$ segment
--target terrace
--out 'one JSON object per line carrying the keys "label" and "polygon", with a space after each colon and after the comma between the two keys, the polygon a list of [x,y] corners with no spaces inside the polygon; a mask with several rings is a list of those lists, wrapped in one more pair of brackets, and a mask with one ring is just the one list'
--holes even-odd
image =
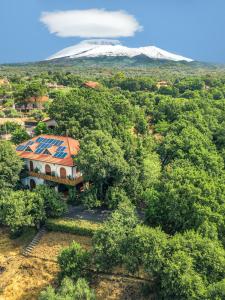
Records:
{"label": "terrace", "polygon": [[46,174],[33,171],[30,171],[28,172],[29,176],[34,177],[40,178],[45,180],[55,182],[61,184],[73,186],[79,185],[78,184],[83,182],[83,178],[82,176],[72,179],[74,178],[68,178],[70,177],[64,178],[56,176],[53,174]]}

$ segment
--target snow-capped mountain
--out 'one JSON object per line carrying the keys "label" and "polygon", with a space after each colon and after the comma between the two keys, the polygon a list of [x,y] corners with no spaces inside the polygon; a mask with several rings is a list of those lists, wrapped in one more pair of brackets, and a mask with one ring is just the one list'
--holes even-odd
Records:
{"label": "snow-capped mountain", "polygon": [[121,45],[120,41],[112,40],[85,40],[78,44],[64,49],[51,56],[47,60],[63,58],[70,58],[74,59],[79,58],[92,58],[104,56],[109,57],[127,57],[131,58],[143,55],[151,59],[155,59],[177,61],[185,61],[190,62],[194,60],[172,53],[166,51],[161,49],[154,46],[150,46],[135,48],[131,48]]}

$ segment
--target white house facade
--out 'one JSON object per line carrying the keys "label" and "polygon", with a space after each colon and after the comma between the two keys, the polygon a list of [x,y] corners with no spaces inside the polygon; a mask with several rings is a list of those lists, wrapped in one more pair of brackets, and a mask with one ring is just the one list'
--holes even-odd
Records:
{"label": "white house facade", "polygon": [[65,192],[68,186],[81,187],[83,180],[82,174],[77,169],[75,162],[75,158],[79,150],[79,143],[78,141],[68,137],[49,135],[40,135],[42,136],[35,137],[28,141],[19,145],[16,150],[18,154],[25,162],[27,172],[27,176],[23,180],[23,184],[31,189],[35,188],[38,185],[44,184],[52,187],[61,192]]}

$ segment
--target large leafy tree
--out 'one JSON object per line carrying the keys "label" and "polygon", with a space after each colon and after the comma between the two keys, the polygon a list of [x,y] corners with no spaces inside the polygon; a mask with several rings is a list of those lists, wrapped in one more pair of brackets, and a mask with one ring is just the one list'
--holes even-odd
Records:
{"label": "large leafy tree", "polygon": [[85,134],[91,130],[100,130],[107,131],[113,135],[118,131],[118,128],[131,128],[135,121],[135,110],[127,99],[122,95],[117,92],[113,93],[105,90],[101,91],[82,89],[74,89],[73,91],[64,95],[58,95],[51,105],[49,111],[50,116],[56,120],[58,125],[58,129],[60,133],[65,133],[69,134],[75,138],[83,138]]}
{"label": "large leafy tree", "polygon": [[34,191],[24,190],[14,191],[9,189],[3,190],[0,199],[0,222],[10,227],[13,232],[15,232],[27,227],[38,226],[40,223],[45,221],[47,217],[57,217],[62,215],[66,210],[66,205],[62,201],[57,193],[53,190],[45,186],[39,186]]}
{"label": "large leafy tree", "polygon": [[78,155],[75,159],[78,169],[82,171],[84,175],[86,180],[92,182],[95,186],[97,188],[98,198],[104,200],[107,190],[111,186],[119,184],[123,180],[126,175],[128,171],[128,165],[124,158],[124,153],[119,144],[119,143],[108,134],[101,131],[92,131],[91,133],[85,136],[80,145],[80,151]]}
{"label": "large leafy tree", "polygon": [[19,144],[29,139],[30,137],[30,136],[27,132],[25,128],[19,127],[21,128],[19,128],[14,131],[13,131],[12,135],[12,139],[11,139],[13,143],[18,144]]}
{"label": "large leafy tree", "polygon": [[159,148],[163,164],[165,165],[169,163],[175,159],[188,159],[194,164],[210,172],[215,173],[222,173],[224,166],[222,157],[217,153],[215,146],[210,139],[193,126],[189,124],[189,126],[180,130],[176,132],[172,131],[167,134],[163,142]]}
{"label": "large leafy tree", "polygon": [[46,216],[44,208],[44,200],[36,194],[32,192],[28,191],[9,191],[0,198],[1,214],[0,213],[1,222],[6,225],[9,226],[13,233],[25,227],[35,226],[39,224],[39,222],[45,220]]}
{"label": "large leafy tree", "polygon": [[225,187],[223,180],[220,176],[216,178],[208,174],[207,172],[192,165],[187,161],[178,160],[173,164],[167,167],[164,173],[161,183],[158,188],[159,191],[158,196],[153,197],[150,194],[148,199],[149,207],[147,212],[148,220],[153,224],[163,225],[163,226],[168,232],[182,231],[193,228],[198,229],[206,220],[211,223],[216,225],[218,234],[222,237],[224,233],[224,220]]}
{"label": "large leafy tree", "polygon": [[10,188],[14,187],[19,179],[19,175],[22,169],[23,165],[23,163],[16,153],[13,146],[8,142],[0,142],[0,189],[9,188]]}
{"label": "large leafy tree", "polygon": [[114,212],[109,220],[104,224],[103,228],[96,233],[93,240],[94,246],[93,254],[96,267],[101,270],[109,270],[116,266],[123,264],[123,259],[124,251],[126,252],[127,247],[126,242],[127,239],[138,223],[138,219],[134,207],[130,201],[125,200],[119,204],[118,209]]}

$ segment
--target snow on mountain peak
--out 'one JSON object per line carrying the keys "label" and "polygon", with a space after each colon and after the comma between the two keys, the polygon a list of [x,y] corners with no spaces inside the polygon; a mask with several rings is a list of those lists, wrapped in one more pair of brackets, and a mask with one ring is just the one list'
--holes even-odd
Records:
{"label": "snow on mountain peak", "polygon": [[150,46],[137,48],[130,48],[122,45],[119,41],[115,40],[99,39],[95,39],[93,40],[85,40],[76,45],[66,48],[53,55],[48,58],[48,60],[67,57],[68,58],[90,58],[104,56],[108,56],[115,57],[117,56],[122,57],[122,56],[131,58],[140,55],[144,55],[152,59],[160,59],[176,61],[185,61],[189,62],[193,61],[192,59],[168,52],[154,46]]}

